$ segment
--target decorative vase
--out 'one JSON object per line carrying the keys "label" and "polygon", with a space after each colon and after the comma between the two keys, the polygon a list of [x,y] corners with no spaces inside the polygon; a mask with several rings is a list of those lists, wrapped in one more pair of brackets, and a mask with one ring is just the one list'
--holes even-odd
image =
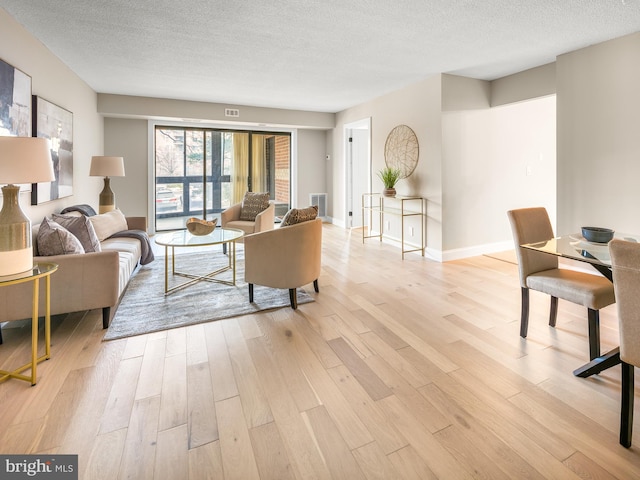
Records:
{"label": "decorative vase", "polygon": [[394,188],[385,188],[382,193],[384,197],[395,197],[396,195],[396,189]]}

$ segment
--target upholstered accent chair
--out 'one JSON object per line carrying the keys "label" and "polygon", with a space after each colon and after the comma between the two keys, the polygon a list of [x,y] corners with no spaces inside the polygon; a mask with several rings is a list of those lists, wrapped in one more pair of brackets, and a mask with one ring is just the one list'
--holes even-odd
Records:
{"label": "upholstered accent chair", "polygon": [[553,230],[546,209],[541,207],[512,210],[508,212],[518,261],[521,287],[521,314],[520,337],[527,337],[529,314],[529,289],[535,290],[552,296],[549,319],[549,326],[556,327],[558,298],[587,307],[588,313],[589,348],[591,361],[600,355],[599,310],[615,302],[615,297],[612,282],[599,274],[593,274],[559,267],[558,258],[553,255],[522,248],[521,244],[541,242],[554,238]]}
{"label": "upholstered accent chair", "polygon": [[640,244],[633,242],[615,239],[610,242],[609,247],[612,261],[613,279],[617,303],[620,343],[620,357],[622,366],[620,436],[620,443],[625,447],[630,447],[632,442],[634,399],[634,366],[640,366]]}
{"label": "upholstered accent chair", "polygon": [[321,269],[322,219],[316,219],[246,236],[244,240],[245,266],[245,279],[249,287],[249,301],[253,303],[254,284],[289,290],[291,308],[297,309],[297,288],[313,282],[315,292],[319,292],[318,280]]}
{"label": "upholstered accent chair", "polygon": [[[242,202],[233,205],[225,210],[221,214],[221,228],[234,228],[244,231],[246,235],[264,231],[273,230],[275,217],[275,203],[268,200],[268,194],[252,194],[252,192],[247,192]],[[264,197],[257,202],[255,200],[258,195],[267,195],[266,202]],[[223,249],[226,254],[226,244],[223,244]],[[241,243],[245,239],[239,239]]]}

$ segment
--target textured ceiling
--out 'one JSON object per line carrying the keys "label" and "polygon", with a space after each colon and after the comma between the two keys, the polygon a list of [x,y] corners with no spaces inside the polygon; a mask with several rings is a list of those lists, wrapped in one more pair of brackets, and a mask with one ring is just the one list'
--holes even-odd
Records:
{"label": "textured ceiling", "polygon": [[1,6],[93,88],[97,92],[330,112],[339,111],[441,72],[489,80],[554,61],[557,55],[640,30],[640,0],[224,0],[0,0]]}

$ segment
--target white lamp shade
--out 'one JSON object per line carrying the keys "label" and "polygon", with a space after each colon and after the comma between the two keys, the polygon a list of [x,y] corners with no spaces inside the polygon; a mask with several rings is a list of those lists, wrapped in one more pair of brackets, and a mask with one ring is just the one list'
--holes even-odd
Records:
{"label": "white lamp shade", "polygon": [[123,157],[111,156],[93,156],[91,162],[90,171],[89,176],[115,177],[121,177],[125,176],[124,163]]}
{"label": "white lamp shade", "polygon": [[48,182],[55,180],[51,155],[50,139],[31,137],[0,137],[0,184],[14,184]]}

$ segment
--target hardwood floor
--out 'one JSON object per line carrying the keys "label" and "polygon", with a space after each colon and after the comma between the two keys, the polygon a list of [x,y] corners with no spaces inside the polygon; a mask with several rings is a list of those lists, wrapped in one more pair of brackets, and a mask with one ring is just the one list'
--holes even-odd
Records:
{"label": "hardwood floor", "polygon": [[[547,327],[548,297],[532,292],[529,338],[519,338],[520,291],[516,265],[499,258],[477,257],[441,264],[410,253],[402,262],[398,248],[370,240],[363,246],[360,234],[327,225],[324,229],[323,269],[319,295],[306,288],[317,300],[294,311],[290,308],[103,343],[100,310],[57,317],[53,320],[52,359],[39,365],[37,386],[13,379],[0,385],[0,451],[4,453],[78,453],[81,479],[350,479],[585,479],[640,479],[640,429],[636,421],[636,445],[628,450],[618,444],[620,377],[619,366],[591,379],[574,378],[572,370],[588,360],[586,309],[560,301],[557,329]],[[0,346],[0,369],[27,361],[30,349],[28,325],[3,329],[5,343]],[[601,310],[603,352],[617,345],[617,313],[614,306]]]}

